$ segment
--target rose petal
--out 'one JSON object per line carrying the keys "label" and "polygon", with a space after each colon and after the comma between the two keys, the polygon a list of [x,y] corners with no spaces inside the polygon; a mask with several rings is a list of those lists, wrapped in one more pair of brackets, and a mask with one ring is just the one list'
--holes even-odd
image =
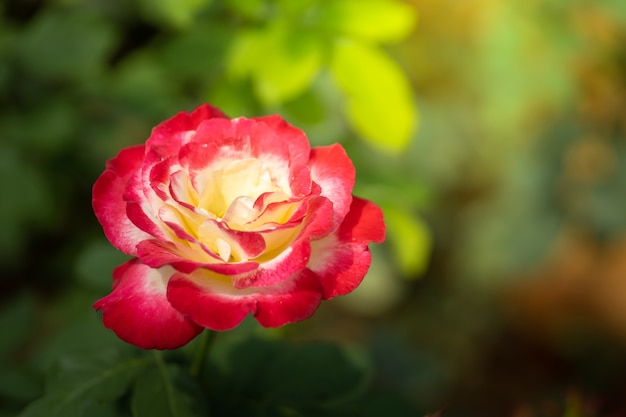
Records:
{"label": "rose petal", "polygon": [[[303,131],[291,125],[278,115],[273,115],[248,119],[254,122],[251,128],[244,130],[249,131],[250,137],[255,139],[252,143],[253,155],[258,158],[270,160],[277,159],[288,162],[289,166],[296,167],[306,165],[310,152],[310,146],[307,137]],[[243,129],[245,119],[236,119],[241,129]]]}
{"label": "rose petal", "polygon": [[172,307],[166,297],[166,285],[167,281],[174,270],[170,268],[154,269],[142,264],[135,258],[119,267],[114,272],[114,288],[112,293],[96,302],[93,307],[97,310],[102,310],[104,326],[114,331],[122,340],[144,349],[175,349],[186,344],[201,332],[202,328]]}
{"label": "rose petal", "polygon": [[170,265],[178,270],[182,272],[189,273],[197,269],[202,268],[210,270],[221,274],[234,275],[245,274],[258,268],[259,264],[251,261],[247,262],[230,263],[226,263],[216,255],[213,257],[201,248],[195,249],[171,242],[165,242],[154,239],[140,242],[137,246],[138,256],[142,262],[153,268],[159,268],[166,265]]}
{"label": "rose petal", "polygon": [[152,133],[146,143],[148,147],[154,149],[158,154],[162,155],[171,156],[177,154],[179,149],[193,137],[193,133],[202,122],[209,119],[220,118],[227,119],[227,116],[218,109],[207,104],[203,104],[190,113],[185,112],[181,112],[169,119],[161,123],[153,129]]}
{"label": "rose petal", "polygon": [[376,205],[370,201],[355,196],[353,198],[349,213],[341,224],[338,232],[340,240],[345,241],[349,240],[380,243],[384,242],[386,230],[382,210]]}
{"label": "rose petal", "polygon": [[258,159],[267,164],[275,175],[275,180],[280,182],[283,189],[289,189],[290,167],[299,167],[304,166],[309,158],[310,148],[307,138],[302,131],[292,126],[278,116],[269,116],[249,119],[243,117],[231,120],[219,119],[206,120],[199,125],[194,137],[180,149],[179,157],[181,164],[187,166],[193,171],[199,171],[211,166],[215,161],[254,158]]}
{"label": "rose petal", "polygon": [[173,173],[170,177],[170,195],[176,202],[187,208],[195,211],[198,204],[198,195],[192,185],[187,172],[181,170]]}
{"label": "rose petal", "polygon": [[171,157],[151,166],[148,173],[149,177],[149,183],[150,187],[161,200],[165,201],[172,200],[170,193],[170,177],[173,172],[180,170],[178,165],[177,158]]}
{"label": "rose petal", "polygon": [[277,327],[289,323],[303,320],[311,316],[318,306],[321,299],[319,284],[311,272],[306,269],[292,276],[279,285],[268,287],[239,290],[233,288],[228,277],[198,271],[192,275],[175,274],[168,284],[168,299],[177,309],[192,318],[196,323],[213,330],[227,330],[235,327],[249,314],[253,314],[263,327]]}
{"label": "rose petal", "polygon": [[[107,164],[107,169],[94,186],[93,206],[109,239],[119,248],[138,257],[115,270],[113,293],[93,305],[103,312],[103,321],[122,338],[141,347],[173,348],[186,343],[198,333],[201,325],[221,331],[234,327],[248,314],[253,314],[262,326],[273,327],[308,318],[323,299],[350,292],[361,282],[371,262],[368,243],[384,241],[385,231],[381,210],[371,203],[351,196],[355,175],[353,165],[340,144],[311,149],[305,134],[278,116],[229,119],[218,109],[204,104],[191,113],[181,113],[155,127],[145,146],[126,149]],[[174,332],[173,341],[164,340],[167,332]]]}
{"label": "rose petal", "polygon": [[127,205],[123,198],[124,191],[128,181],[140,167],[144,156],[144,145],[139,145],[123,149],[116,157],[107,161],[104,173],[98,178],[93,187],[92,204],[95,214],[103,228],[105,235],[112,245],[124,252],[131,255],[136,255],[136,245],[144,239],[150,237],[146,232],[134,225],[127,215]]}
{"label": "rose petal", "polygon": [[350,210],[338,231],[318,240],[311,242],[311,256],[307,267],[317,274],[324,289],[323,294],[323,299],[329,299],[339,295],[344,295],[352,291],[360,284],[368,269],[371,262],[371,255],[367,246],[370,241],[380,243],[384,240],[385,228],[381,210],[371,202],[355,197]]}
{"label": "rose petal", "polygon": [[260,262],[258,268],[248,273],[241,274],[233,277],[232,285],[238,289],[243,289],[251,286],[260,287],[269,286],[281,283],[293,274],[304,269],[309,259],[311,250],[309,240],[303,237],[293,243],[285,248],[274,257],[266,261],[261,258],[255,259]]}
{"label": "rose petal", "polygon": [[309,269],[304,269],[279,285],[271,287],[257,296],[257,311],[255,315],[256,320],[264,327],[278,327],[286,324],[300,321],[309,318],[319,306],[321,299],[321,293],[322,289],[316,276]]}
{"label": "rose petal", "polygon": [[321,195],[328,198],[334,204],[334,209],[333,222],[337,225],[341,222],[349,210],[352,199],[351,195],[355,180],[355,170],[353,165],[342,146],[338,144],[334,145],[312,148],[310,159],[308,164],[311,170],[311,176],[314,182],[321,186]]}
{"label": "rose petal", "polygon": [[233,257],[235,262],[255,258],[262,254],[266,247],[264,237],[258,233],[238,231],[229,229],[221,222],[211,219],[206,219],[198,229],[199,240],[205,243],[207,246],[218,238],[220,238],[231,244],[233,251]]}
{"label": "rose petal", "polygon": [[149,188],[144,187],[142,181],[142,173],[139,169],[128,182],[124,191],[124,198],[127,202],[126,207],[126,214],[128,218],[135,226],[154,237],[165,240],[170,240],[171,236],[168,236],[161,227],[160,221],[157,216],[158,210],[163,204],[163,201]]}

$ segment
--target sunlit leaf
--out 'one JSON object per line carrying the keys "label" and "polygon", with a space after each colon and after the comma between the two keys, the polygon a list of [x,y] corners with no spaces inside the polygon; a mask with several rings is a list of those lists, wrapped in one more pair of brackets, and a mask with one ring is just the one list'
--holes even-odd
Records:
{"label": "sunlit leaf", "polygon": [[302,18],[303,16],[312,5],[321,3],[319,0],[300,0],[296,1],[290,0],[272,0],[278,7],[283,14],[292,19]]}
{"label": "sunlit leaf", "polygon": [[222,79],[218,79],[214,85],[209,86],[207,93],[205,94],[207,102],[211,103],[221,109],[226,114],[230,116],[237,115],[247,115],[258,114],[256,102],[250,86],[250,81],[245,81]]}
{"label": "sunlit leaf", "polygon": [[319,99],[311,90],[307,90],[305,93],[292,100],[284,104],[285,110],[288,116],[294,117],[299,123],[313,123],[322,122],[326,116],[325,109]]}
{"label": "sunlit leaf", "polygon": [[347,96],[347,114],[355,129],[374,146],[385,151],[398,152],[405,148],[408,144],[416,124],[417,114],[409,82],[398,65],[379,49],[365,44],[344,40],[335,44],[331,69],[338,84]]}
{"label": "sunlit leaf", "polygon": [[406,277],[411,278],[416,278],[426,269],[430,257],[432,245],[432,237],[429,229],[422,219],[406,211],[394,206],[384,206],[385,220],[390,241],[393,248],[393,253],[401,270]]}
{"label": "sunlit leaf", "polygon": [[236,38],[231,47],[228,62],[228,73],[237,78],[251,76],[255,93],[262,102],[268,105],[277,104],[287,100],[293,98],[307,89],[322,65],[323,41],[313,32],[291,28],[284,21],[278,21],[263,30],[254,30],[242,33]]}
{"label": "sunlit leaf", "polygon": [[266,4],[265,0],[226,0],[225,2],[228,7],[235,12],[243,16],[250,18],[256,19],[261,18],[266,8]]}
{"label": "sunlit leaf", "polygon": [[[351,312],[366,317],[379,317],[390,311],[397,306],[406,297],[407,283],[390,272],[395,270],[394,265],[394,259],[387,257],[379,247],[375,246],[371,248],[372,262],[368,271],[362,282],[354,291],[347,295],[336,300],[342,307]],[[387,238],[391,241],[391,236]]]}
{"label": "sunlit leaf", "polygon": [[260,29],[249,29],[239,31],[229,46],[226,61],[226,71],[227,75],[233,78],[242,78],[250,75],[253,70],[255,65],[259,60],[263,51],[264,35],[264,31]]}
{"label": "sunlit leaf", "polygon": [[408,4],[396,1],[382,0],[334,0],[321,3],[322,13],[320,19],[321,25],[327,29],[342,35],[358,37],[368,41],[385,42],[399,41],[407,36],[414,27],[416,19],[416,10]]}
{"label": "sunlit leaf", "polygon": [[146,19],[158,24],[178,29],[187,29],[193,24],[198,12],[207,6],[211,0],[140,0],[139,2],[142,13]]}
{"label": "sunlit leaf", "polygon": [[257,64],[255,76],[256,91],[260,99],[267,104],[279,103],[296,96],[307,89],[320,68],[322,56],[322,43],[314,33],[306,31],[297,31],[293,32],[286,29],[279,28],[270,36],[267,48],[268,56],[261,62]]}

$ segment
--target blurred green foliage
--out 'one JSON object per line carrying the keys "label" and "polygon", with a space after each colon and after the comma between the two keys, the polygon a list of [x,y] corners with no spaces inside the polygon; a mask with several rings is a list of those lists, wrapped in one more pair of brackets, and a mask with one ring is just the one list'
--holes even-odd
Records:
{"label": "blurred green foliage", "polygon": [[[397,64],[380,47],[380,43],[397,42],[408,35],[415,24],[415,11],[406,4],[389,0],[360,3],[352,0],[291,2],[287,1],[167,1],[89,2],[13,3],[4,7],[2,47],[3,110],[0,123],[4,136],[2,156],[2,187],[11,195],[23,195],[21,199],[3,199],[0,211],[9,220],[0,240],[0,260],[18,267],[34,242],[25,241],[31,233],[52,235],[78,227],[88,233],[94,229],[71,224],[77,221],[92,222],[87,206],[69,206],[73,200],[88,203],[85,194],[106,160],[126,145],[144,141],[153,125],[179,111],[192,109],[201,102],[208,101],[234,116],[279,113],[308,133],[313,144],[366,140],[375,147],[392,153],[405,149],[415,130],[416,110],[409,83]],[[412,227],[413,215],[404,220]],[[375,23],[364,24],[376,16]]]}
{"label": "blurred green foliage", "polygon": [[[125,258],[107,244],[90,208],[90,188],[107,160],[123,147],[144,141],[154,125],[181,110],[191,110],[203,101],[215,104],[233,116],[278,113],[306,132],[314,146],[341,142],[357,167],[356,193],[384,207],[389,241],[373,250],[375,259],[368,277],[353,295],[325,304],[312,320],[278,331],[281,338],[325,339],[365,345],[372,363],[364,368],[338,365],[370,373],[371,415],[391,414],[393,403],[405,412],[433,413],[449,404],[444,416],[599,416],[623,414],[626,325],[626,197],[626,122],[626,3],[619,0],[545,0],[537,3],[506,0],[184,0],[24,0],[0,5],[0,219],[0,252],[2,295],[0,357],[0,416],[15,414],[48,391],[43,380],[55,377],[60,355],[103,348],[102,355],[134,356],[102,326],[89,304],[109,291],[111,270]],[[144,375],[123,394],[105,391],[124,410],[152,411],[142,398],[166,387],[146,385],[156,366],[152,357]],[[227,380],[253,349],[242,342],[239,359],[222,355],[210,366]],[[183,388],[189,379],[174,357],[166,371]],[[269,342],[259,350],[283,348]],[[216,401],[222,412],[229,403]]]}

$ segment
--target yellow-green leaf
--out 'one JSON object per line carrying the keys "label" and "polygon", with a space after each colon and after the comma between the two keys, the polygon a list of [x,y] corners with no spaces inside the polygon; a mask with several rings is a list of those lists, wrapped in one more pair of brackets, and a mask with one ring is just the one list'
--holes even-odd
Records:
{"label": "yellow-green leaf", "polygon": [[347,96],[347,115],[355,130],[374,146],[389,152],[399,152],[407,147],[417,122],[417,112],[413,99],[410,83],[399,66],[379,49],[373,46],[346,40],[335,43],[331,65],[332,72],[339,86]]}
{"label": "yellow-green leaf", "polygon": [[161,25],[178,29],[187,29],[192,25],[195,18],[199,11],[210,3],[210,0],[140,0],[139,4],[141,12],[145,18],[153,22]]}
{"label": "yellow-green leaf", "polygon": [[228,49],[226,64],[226,71],[228,75],[233,78],[242,78],[251,74],[255,66],[261,58],[261,55],[264,49],[265,36],[263,31],[259,29],[251,29],[244,31],[240,31],[234,38]]}
{"label": "yellow-green leaf", "polygon": [[226,0],[226,6],[228,7],[236,13],[248,18],[257,19],[261,18],[265,10],[266,4],[264,0]]}
{"label": "yellow-green leaf", "polygon": [[334,0],[321,3],[323,7],[320,19],[321,26],[340,35],[344,35],[356,37],[366,40],[378,42],[391,42],[398,41],[404,38],[413,30],[416,20],[416,10],[408,4],[396,1],[382,0]]}
{"label": "yellow-green leaf", "polygon": [[406,211],[395,207],[388,206],[384,207],[385,221],[389,237],[398,266],[405,276],[411,278],[415,278],[421,275],[427,267],[430,256],[432,245],[432,240],[430,231],[428,227],[421,218]]}
{"label": "yellow-green leaf", "polygon": [[242,78],[249,75],[252,79],[255,93],[258,99],[266,105],[275,105],[296,97],[308,88],[321,67],[324,44],[317,34],[306,30],[297,30],[283,21],[276,21],[266,28],[247,32],[239,35],[232,45],[228,61],[228,73],[235,78]]}

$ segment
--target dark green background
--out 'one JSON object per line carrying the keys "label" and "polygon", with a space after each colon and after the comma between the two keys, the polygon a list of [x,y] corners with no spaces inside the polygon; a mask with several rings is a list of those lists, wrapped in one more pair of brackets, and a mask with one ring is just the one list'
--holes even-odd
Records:
{"label": "dark green background", "polygon": [[[189,0],[183,1],[21,0],[4,2],[0,9],[0,296],[2,311],[0,315],[0,415],[12,416],[44,393],[44,374],[54,375],[60,356],[101,352],[105,365],[116,361],[105,349],[124,346],[102,326],[90,304],[110,291],[110,271],[126,258],[107,243],[91,210],[91,187],[107,160],[124,147],[145,141],[154,125],[178,112],[209,101],[233,116],[278,113],[306,131],[313,145],[342,142],[357,167],[357,193],[384,207],[388,228],[388,242],[375,248],[372,270],[357,293],[325,304],[311,320],[279,330],[264,330],[247,321],[232,337],[246,335],[300,342],[320,339],[355,348],[367,357],[370,393],[380,393],[379,407],[423,414],[445,408],[445,416],[611,416],[624,414],[626,315],[626,114],[626,6],[619,0],[548,0],[529,2],[499,0],[385,1]],[[185,387],[187,377],[174,367],[171,375]],[[338,50],[353,54],[348,64],[338,58]],[[139,399],[146,388],[135,388]],[[212,407],[225,413],[222,403]]]}

